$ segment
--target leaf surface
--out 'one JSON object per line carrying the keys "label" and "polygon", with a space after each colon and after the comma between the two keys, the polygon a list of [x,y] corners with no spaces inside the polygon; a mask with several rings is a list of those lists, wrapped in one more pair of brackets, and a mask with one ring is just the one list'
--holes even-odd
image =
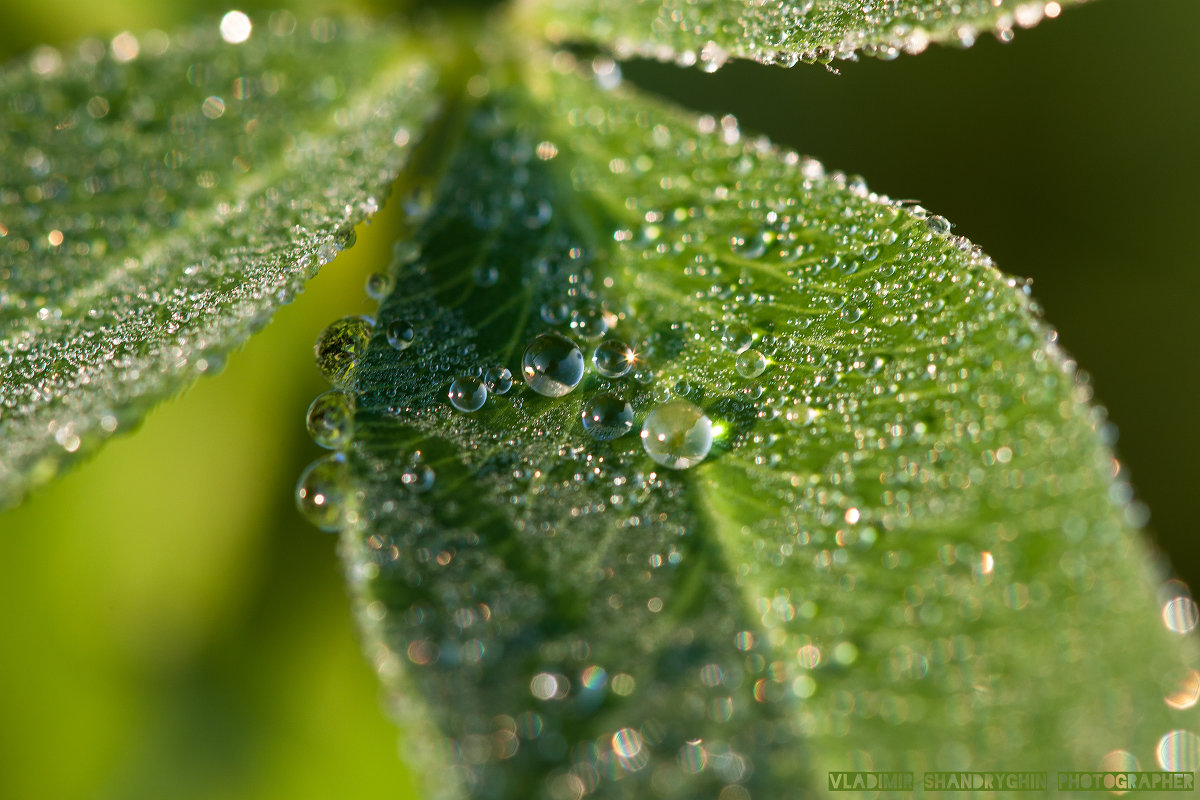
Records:
{"label": "leaf surface", "polygon": [[716,70],[731,56],[791,67],[799,61],[820,62],[857,57],[858,53],[891,60],[901,53],[919,54],[933,42],[969,46],[982,34],[992,33],[1006,42],[1017,28],[1030,28],[1046,18],[1058,16],[1063,7],[1083,0],[920,0],[860,2],[841,0],[787,0],[780,2],[748,0],[523,0],[520,4],[524,17],[555,40],[588,42],[613,47],[619,57],[646,56]]}
{"label": "leaf surface", "polygon": [[[461,145],[414,240],[398,246],[397,284],[347,385],[355,407],[351,445],[308,475],[341,519],[343,552],[372,661],[388,687],[420,762],[432,765],[431,798],[800,798],[825,789],[828,770],[999,770],[1084,770],[1128,767],[1193,769],[1200,747],[1195,728],[1192,641],[1167,630],[1147,548],[1125,518],[1129,508],[1086,384],[1036,317],[1026,290],[938,217],[887,200],[809,160],[744,135],[731,119],[692,118],[617,86],[610,62],[593,69],[564,53],[500,80],[465,118]],[[690,469],[665,468],[649,457],[638,434],[650,413],[683,399],[714,422],[712,450]],[[548,332],[574,339],[588,362],[579,386],[559,398],[535,393],[521,377],[525,347]],[[580,422],[589,402],[605,391],[631,403],[634,430],[610,441],[594,440]],[[638,353],[629,375],[606,379],[590,361],[604,328]],[[450,405],[472,406],[478,377],[503,366],[517,382],[467,414]],[[1180,631],[1196,623],[1195,604],[1180,596],[1166,615]]]}
{"label": "leaf surface", "polygon": [[53,477],[64,461],[93,449],[104,437],[134,424],[148,407],[204,372],[218,370],[226,354],[301,290],[305,280],[353,239],[353,227],[381,205],[412,144],[437,108],[434,76],[417,41],[394,31],[326,19],[302,26],[287,12],[255,22],[236,16],[174,36],[121,34],[108,44],[89,39],[68,55],[44,47],[0,75],[0,118],[0,364],[0,507],[17,501],[29,487]]}

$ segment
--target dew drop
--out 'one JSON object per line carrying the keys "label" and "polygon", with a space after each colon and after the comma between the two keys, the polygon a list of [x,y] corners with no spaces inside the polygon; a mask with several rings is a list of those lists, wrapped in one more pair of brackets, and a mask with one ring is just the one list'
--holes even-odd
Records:
{"label": "dew drop", "polygon": [[574,389],[583,377],[584,369],[584,359],[582,353],[573,341],[557,333],[550,333],[537,336],[525,350],[523,358],[523,377],[534,391],[547,397],[560,397]]}
{"label": "dew drop", "polygon": [[622,377],[628,373],[636,360],[635,352],[625,342],[615,339],[607,339],[599,344],[593,353],[592,360],[597,372],[604,377],[615,378]]}
{"label": "dew drop", "polygon": [[436,480],[436,474],[434,470],[426,465],[418,463],[408,466],[402,473],[400,479],[402,485],[408,490],[415,493],[423,493],[432,489]]}
{"label": "dew drop", "polygon": [[483,377],[488,390],[491,393],[501,395],[505,394],[512,388],[513,382],[513,377],[510,370],[502,366],[495,366],[488,369]]}
{"label": "dew drop", "polygon": [[309,407],[306,420],[307,429],[314,442],[324,448],[338,450],[343,449],[350,439],[352,432],[352,409],[349,397],[343,391],[333,390],[324,393],[315,398]]}
{"label": "dew drop", "polygon": [[365,292],[367,296],[376,301],[382,301],[390,294],[395,284],[395,280],[389,273],[374,272],[368,276],[365,286]]}
{"label": "dew drop", "polygon": [[397,320],[388,324],[386,331],[387,340],[392,347],[397,350],[405,350],[411,345],[415,338],[416,332],[414,326],[407,320]]}
{"label": "dew drop", "polygon": [[756,349],[747,349],[739,354],[735,361],[735,368],[738,374],[745,378],[755,378],[763,374],[767,366],[767,361],[764,355]]}
{"label": "dew drop", "polygon": [[699,407],[686,400],[673,400],[656,407],[646,419],[641,434],[644,449],[656,463],[675,469],[687,469],[703,461],[712,446],[713,430],[712,422]]}
{"label": "dew drop", "polygon": [[608,330],[608,323],[603,313],[596,309],[577,309],[571,313],[570,326],[573,332],[587,339],[597,339],[605,335]]}
{"label": "dew drop", "polygon": [[540,316],[545,323],[551,325],[557,325],[566,321],[570,315],[570,308],[566,303],[560,302],[546,302],[540,308]]}
{"label": "dew drop", "polygon": [[487,398],[488,390],[480,378],[469,375],[460,375],[452,381],[448,394],[449,401],[453,407],[462,412],[469,413],[479,410],[484,404]]}
{"label": "dew drop", "polygon": [[753,341],[752,333],[743,325],[739,323],[732,323],[724,328],[721,337],[721,341],[727,349],[735,353],[740,353],[749,348]]}
{"label": "dew drop", "polygon": [[761,257],[765,253],[767,245],[772,237],[769,233],[762,232],[752,228],[743,228],[734,233],[730,238],[730,247],[733,252],[742,257],[752,259]]}
{"label": "dew drop", "polygon": [[633,410],[628,402],[610,393],[600,393],[589,399],[582,410],[582,422],[584,428],[592,438],[601,441],[608,441],[623,436],[631,430],[633,425]]}
{"label": "dew drop", "polygon": [[322,331],[315,344],[314,351],[317,365],[323,376],[334,386],[340,388],[346,387],[352,378],[356,361],[367,348],[373,328],[372,321],[360,316],[351,316],[333,322]]}
{"label": "dew drop", "polygon": [[494,266],[486,266],[482,265],[475,268],[472,273],[472,277],[476,285],[483,288],[492,287],[498,283],[500,276],[500,272],[498,268]]}
{"label": "dew drop", "polygon": [[306,468],[298,481],[295,495],[297,508],[313,525],[324,531],[334,532],[340,527],[344,514],[344,497],[343,492],[345,465],[340,456],[328,455],[315,461]]}

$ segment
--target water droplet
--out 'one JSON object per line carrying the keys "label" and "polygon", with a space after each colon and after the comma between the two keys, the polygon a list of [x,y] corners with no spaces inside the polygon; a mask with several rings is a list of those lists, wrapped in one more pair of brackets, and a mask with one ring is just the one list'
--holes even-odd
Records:
{"label": "water droplet", "polygon": [[589,399],[582,411],[582,421],[584,429],[597,441],[608,441],[624,435],[633,428],[633,410],[628,402],[610,393],[600,393]]}
{"label": "water droplet", "polygon": [[395,280],[390,274],[378,272],[369,275],[366,281],[365,290],[367,296],[376,301],[382,301],[390,294],[395,284]]}
{"label": "water droplet", "polygon": [[557,325],[566,321],[570,314],[570,308],[566,303],[560,302],[547,302],[541,306],[539,313],[542,319],[546,324],[553,325]]}
{"label": "water droplet", "polygon": [[415,338],[416,331],[413,325],[407,320],[398,320],[389,323],[386,330],[387,340],[392,347],[397,350],[405,350],[410,346]]}
{"label": "water droplet", "polygon": [[309,407],[306,420],[307,429],[314,442],[324,448],[338,450],[343,449],[350,439],[352,432],[352,410],[350,398],[343,391],[333,390],[324,393],[315,398]]}
{"label": "water droplet", "polygon": [[416,493],[426,492],[433,488],[436,478],[435,470],[426,465],[417,463],[409,466],[402,472],[400,479],[403,486],[410,491]]}
{"label": "water droplet", "polygon": [[934,215],[926,218],[926,224],[930,231],[936,235],[943,236],[948,235],[951,230],[951,223],[944,217],[938,215]]}
{"label": "water droplet", "polygon": [[474,281],[477,286],[484,288],[493,287],[499,280],[500,276],[500,272],[497,267],[480,265],[473,270],[472,275]]}
{"label": "water droplet", "polygon": [[582,353],[573,341],[557,333],[549,333],[537,336],[525,350],[523,358],[523,375],[526,381],[535,392],[550,397],[559,397],[568,393],[578,385],[584,374],[584,359]]}
{"label": "water droplet", "polygon": [[655,408],[646,419],[641,434],[643,445],[646,451],[655,462],[674,469],[687,469],[701,462],[707,455],[713,442],[713,428],[711,420],[694,404],[685,400],[673,400]]}
{"label": "water droplet", "polygon": [[335,531],[339,528],[344,516],[344,500],[345,464],[341,457],[336,455],[328,455],[315,461],[306,468],[298,481],[295,495],[297,507],[304,516],[314,525],[324,531]]}
{"label": "water droplet", "polygon": [[730,246],[732,251],[739,256],[751,259],[758,258],[764,254],[767,246],[773,238],[772,233],[759,231],[753,228],[743,228],[734,233],[730,238]]}
{"label": "water droplet", "polygon": [[480,378],[469,375],[461,375],[452,381],[448,394],[448,398],[453,407],[460,411],[467,413],[476,411],[483,406],[487,398],[488,390]]}
{"label": "water droplet", "polygon": [[578,309],[572,312],[570,326],[573,332],[587,339],[596,339],[604,336],[608,329],[608,324],[602,311],[595,309]]}
{"label": "water droplet", "polygon": [[373,328],[372,321],[360,316],[353,316],[338,320],[326,327],[319,336],[314,347],[317,366],[323,375],[334,387],[343,388],[348,385],[352,377],[356,361],[367,348]]}
{"label": "water droplet", "polygon": [[754,378],[760,376],[766,369],[767,365],[767,361],[764,355],[756,349],[747,349],[739,354],[735,361],[735,367],[738,374],[745,378]]}
{"label": "water droplet", "polygon": [[615,339],[607,339],[599,344],[593,353],[592,360],[597,372],[604,377],[617,378],[626,375],[632,367],[636,359],[634,351],[625,342]]}
{"label": "water droplet", "polygon": [[488,390],[491,393],[501,395],[506,394],[511,388],[513,384],[513,376],[508,368],[501,366],[495,366],[488,369],[483,377]]}
{"label": "water droplet", "polygon": [[752,333],[743,325],[739,323],[731,323],[724,328],[721,337],[721,341],[727,349],[735,353],[740,353],[749,348],[753,341]]}

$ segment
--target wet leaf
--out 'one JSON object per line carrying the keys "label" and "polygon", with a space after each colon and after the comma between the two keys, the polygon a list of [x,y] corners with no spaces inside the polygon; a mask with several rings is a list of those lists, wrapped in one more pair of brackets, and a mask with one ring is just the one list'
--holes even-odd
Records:
{"label": "wet leaf", "polygon": [[523,0],[522,11],[535,28],[560,41],[586,41],[614,47],[620,57],[638,55],[716,70],[731,56],[791,67],[799,61],[820,62],[857,57],[859,53],[891,60],[903,52],[920,53],[933,42],[969,46],[981,35],[993,34],[1006,42],[1017,28],[1029,28],[1080,0],[915,0],[911,2],[845,2],[841,0],[789,0],[780,3],[755,0],[662,0],[655,2],[625,0]]}
{"label": "wet leaf", "polygon": [[321,20],[305,26],[285,11],[253,22],[240,13],[178,36],[121,34],[108,43],[88,39],[69,55],[43,47],[0,75],[0,336],[0,507],[11,503],[107,436],[135,424],[146,409],[202,373],[218,371],[226,354],[301,290],[305,280],[353,240],[353,226],[376,211],[436,104],[431,97],[435,77],[415,39],[357,24]]}
{"label": "wet leaf", "polygon": [[[1195,768],[1200,742],[1194,734],[1194,649],[1162,622],[1171,583],[1155,598],[1157,576],[1131,514],[1087,386],[1036,315],[1026,290],[938,217],[870,193],[862,183],[742,133],[732,119],[692,118],[619,87],[603,61],[598,75],[561,53],[550,64],[534,59],[465,114],[460,146],[414,238],[397,246],[397,284],[345,386],[354,408],[350,446],[318,463],[300,487],[340,539],[370,658],[387,686],[418,762],[430,768],[427,796],[494,798],[802,798],[824,789],[828,770],[1091,770],[1132,757],[1145,769]],[[1171,624],[1182,631],[1196,624],[1195,604],[1180,596]]]}

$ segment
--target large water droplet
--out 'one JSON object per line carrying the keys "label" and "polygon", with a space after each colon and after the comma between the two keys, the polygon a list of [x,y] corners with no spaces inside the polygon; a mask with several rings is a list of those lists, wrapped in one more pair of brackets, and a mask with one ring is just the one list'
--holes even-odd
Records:
{"label": "large water droplet", "polygon": [[407,320],[397,320],[388,324],[386,331],[387,340],[392,347],[397,350],[405,350],[412,344],[416,334],[414,326]]}
{"label": "large water droplet", "polygon": [[707,456],[713,441],[712,421],[697,406],[687,400],[673,400],[657,407],[649,414],[643,426],[641,436],[644,448],[653,460],[661,465],[676,469],[687,469],[699,463]]}
{"label": "large water droplet", "polygon": [[597,372],[604,377],[615,378],[622,377],[628,373],[636,360],[634,351],[625,342],[615,339],[607,339],[599,344],[593,353],[592,360]]}
{"label": "large water droplet", "polygon": [[323,376],[335,387],[344,388],[348,385],[352,377],[356,361],[367,348],[373,328],[373,322],[361,316],[351,316],[336,321],[325,328],[316,341],[314,351],[317,365]]}
{"label": "large water droplet", "polygon": [[530,388],[540,394],[551,397],[559,397],[568,393],[578,385],[584,373],[584,357],[575,343],[566,337],[556,333],[549,333],[537,336],[525,350],[523,358],[523,375]]}
{"label": "large water droplet", "polygon": [[740,353],[749,348],[753,341],[752,333],[744,325],[735,322],[726,326],[722,332],[721,339],[726,348],[735,353]]}
{"label": "large water droplet", "polygon": [[486,401],[488,392],[486,387],[480,378],[469,375],[461,375],[453,380],[448,393],[448,397],[453,407],[460,411],[467,413],[476,411],[482,407]]}
{"label": "large water droplet", "polygon": [[739,354],[735,361],[735,368],[739,375],[745,378],[754,378],[760,376],[765,370],[767,366],[767,360],[763,354],[755,349],[747,349]]}
{"label": "large water droplet", "polygon": [[608,441],[624,435],[633,428],[633,410],[628,402],[610,393],[600,393],[589,399],[582,410],[582,421],[584,429],[597,441]]}
{"label": "large water droplet", "polygon": [[315,398],[308,409],[306,423],[309,434],[318,445],[325,448],[338,450],[343,449],[350,439],[352,432],[352,409],[349,397],[343,391],[333,390],[324,393]]}
{"label": "large water droplet", "polygon": [[298,481],[295,495],[297,508],[315,526],[324,531],[335,531],[340,527],[345,511],[344,504],[345,464],[341,457],[336,455],[328,455],[315,461],[306,468]]}

